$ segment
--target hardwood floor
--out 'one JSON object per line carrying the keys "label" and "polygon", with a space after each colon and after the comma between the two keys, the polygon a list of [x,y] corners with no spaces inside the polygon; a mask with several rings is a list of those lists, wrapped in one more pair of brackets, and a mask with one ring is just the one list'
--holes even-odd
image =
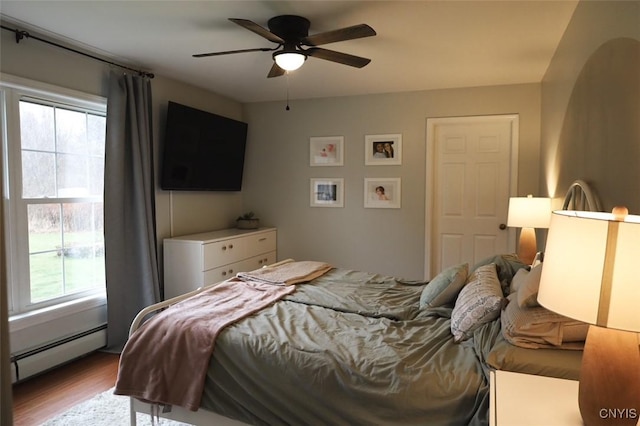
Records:
{"label": "hardwood floor", "polygon": [[61,367],[13,386],[13,412],[14,426],[35,426],[65,411],[71,407],[113,387],[116,380],[119,355],[101,352],[96,352]]}

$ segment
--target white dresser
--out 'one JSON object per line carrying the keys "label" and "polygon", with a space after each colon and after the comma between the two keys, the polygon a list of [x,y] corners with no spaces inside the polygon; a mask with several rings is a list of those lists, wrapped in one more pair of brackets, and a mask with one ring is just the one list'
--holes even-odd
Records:
{"label": "white dresser", "polygon": [[165,300],[196,289],[203,286],[214,284],[232,277],[237,273],[253,270],[276,261],[276,228],[261,228],[253,230],[227,229],[163,239],[164,253],[164,274]]}

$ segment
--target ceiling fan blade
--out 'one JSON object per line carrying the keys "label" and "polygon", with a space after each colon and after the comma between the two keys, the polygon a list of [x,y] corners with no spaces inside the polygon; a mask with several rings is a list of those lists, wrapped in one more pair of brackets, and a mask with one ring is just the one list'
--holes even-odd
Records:
{"label": "ceiling fan blade", "polygon": [[302,44],[310,46],[316,46],[325,44],[354,39],[375,36],[376,34],[375,30],[366,24],[360,24],[344,28],[312,35],[305,37],[301,40]]}
{"label": "ceiling fan blade", "polygon": [[229,54],[244,53],[248,52],[267,51],[272,51],[277,49],[273,48],[275,49],[267,48],[254,48],[250,49],[245,49],[225,51],[207,53],[197,54],[193,54],[192,56],[196,58],[225,55]]}
{"label": "ceiling fan blade", "polygon": [[261,26],[257,24],[252,21],[244,19],[233,18],[229,18],[229,20],[255,33],[272,42],[280,44],[284,44],[285,41],[280,37]]}
{"label": "ceiling fan blade", "polygon": [[367,58],[352,55],[322,48],[313,47],[305,50],[305,53],[309,56],[334,62],[358,68],[362,68],[372,61]]}
{"label": "ceiling fan blade", "polygon": [[267,77],[269,78],[278,77],[283,75],[287,72],[286,71],[277,65],[274,60],[273,65],[270,70]]}

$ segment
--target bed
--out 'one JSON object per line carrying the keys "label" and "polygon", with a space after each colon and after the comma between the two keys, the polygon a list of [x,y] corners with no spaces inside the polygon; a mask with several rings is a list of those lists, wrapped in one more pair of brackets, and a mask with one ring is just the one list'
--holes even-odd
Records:
{"label": "bed", "polygon": [[[191,330],[201,327],[186,326],[180,337],[163,347],[153,342],[153,350],[145,352],[143,362],[128,352],[129,341],[122,354],[116,393],[131,396],[131,423],[135,425],[137,412],[194,424],[238,425],[243,424],[288,424],[481,425],[489,423],[489,370],[497,369],[572,379],[578,379],[582,345],[588,326],[547,311],[535,303],[537,269],[521,263],[514,254],[499,254],[473,265],[453,265],[426,283],[323,265],[326,270],[314,278],[288,287],[254,281],[261,276],[237,277],[210,288],[205,288],[152,306],[142,311],[131,326],[130,341],[158,323],[181,323],[175,316],[180,307],[201,297],[204,304],[221,298],[218,287],[231,291],[253,286],[252,291],[263,292],[263,288],[286,288],[272,300],[221,326],[215,334],[215,341],[195,403],[172,402],[170,398],[146,392],[145,374],[163,378],[168,384],[173,376],[185,382],[192,365],[180,352],[190,353]],[[255,273],[268,275],[296,265],[319,263],[287,260]],[[155,354],[164,358],[164,366],[151,374],[145,370]],[[181,395],[188,393],[169,389]]]}

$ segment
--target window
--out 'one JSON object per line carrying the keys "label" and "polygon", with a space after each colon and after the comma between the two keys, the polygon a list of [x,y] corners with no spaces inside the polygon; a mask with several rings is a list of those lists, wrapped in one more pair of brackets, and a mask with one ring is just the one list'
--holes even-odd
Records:
{"label": "window", "polygon": [[6,170],[5,183],[9,207],[5,225],[10,239],[9,249],[10,267],[10,310],[13,315],[93,295],[103,295],[105,287],[103,223],[103,182],[106,122],[104,102],[91,101],[87,95],[65,93],[51,88],[34,90],[24,86],[5,86],[3,90],[4,121],[2,121]]}

